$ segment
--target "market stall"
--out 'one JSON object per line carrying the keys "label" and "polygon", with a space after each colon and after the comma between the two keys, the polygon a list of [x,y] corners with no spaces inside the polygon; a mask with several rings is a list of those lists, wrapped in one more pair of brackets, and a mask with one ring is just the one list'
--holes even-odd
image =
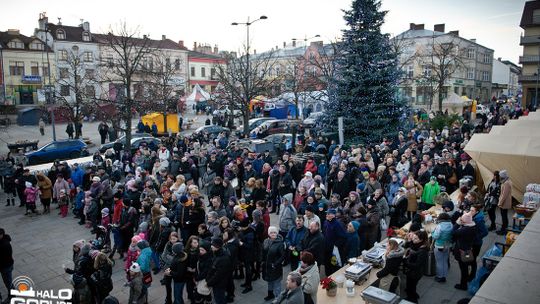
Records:
{"label": "market stall", "polygon": [[150,127],[155,122],[158,128],[158,133],[162,134],[167,133],[170,129],[172,133],[176,133],[179,131],[178,120],[178,115],[175,113],[167,113],[167,130],[165,130],[164,121],[164,117],[163,113],[154,112],[141,117],[143,124],[149,123],[148,124]]}

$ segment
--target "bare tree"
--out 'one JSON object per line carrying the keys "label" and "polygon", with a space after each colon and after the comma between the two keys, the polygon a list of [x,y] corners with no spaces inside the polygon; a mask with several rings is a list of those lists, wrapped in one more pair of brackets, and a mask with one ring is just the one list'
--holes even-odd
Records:
{"label": "bare tree", "polygon": [[146,71],[144,79],[144,82],[146,90],[145,98],[147,102],[145,108],[162,113],[164,121],[164,130],[166,133],[168,129],[167,122],[167,113],[176,113],[178,109],[178,103],[180,96],[184,95],[185,87],[185,80],[182,78],[177,76],[177,69],[171,61],[171,54],[162,51],[158,51],[152,55],[154,63],[154,69]]}
{"label": "bare tree", "polygon": [[243,118],[243,128],[244,134],[249,134],[249,125],[248,121],[251,115],[250,101],[260,95],[268,95],[274,93],[273,90],[279,82],[278,78],[270,77],[270,73],[276,63],[273,52],[266,53],[249,57],[245,56],[238,58],[227,58],[227,65],[215,65],[216,73],[216,77],[221,85],[219,90],[216,90],[218,100],[226,100],[231,107],[231,113],[238,109],[241,113]]}
{"label": "bare tree", "polygon": [[137,93],[141,94],[142,76],[146,69],[153,69],[149,66],[144,66],[143,61],[151,56],[154,50],[151,46],[151,41],[146,35],[140,38],[140,28],[130,29],[125,22],[121,22],[114,28],[111,27],[108,33],[103,35],[94,35],[97,39],[105,48],[101,62],[101,68],[100,83],[110,86],[101,92],[113,93],[115,101],[110,98],[101,98],[100,101],[114,104],[117,110],[116,116],[125,122],[125,127],[118,126],[121,130],[125,132],[126,138],[124,149],[128,151],[131,149],[131,135],[133,111],[140,110],[140,99],[132,93],[135,84],[139,89]]}
{"label": "bare tree", "polygon": [[438,98],[438,110],[442,112],[442,106],[443,96],[447,91],[446,82],[464,67],[464,56],[459,43],[454,39],[452,38],[448,40],[439,39],[435,40],[426,48],[425,53],[421,54],[420,63],[422,63],[424,67],[424,71],[419,78],[433,86],[434,86],[430,94],[437,94]]}
{"label": "bare tree", "polygon": [[308,73],[306,82],[308,86],[319,91],[319,94],[311,95],[310,98],[323,101],[327,103],[335,99],[336,86],[338,64],[337,59],[340,52],[339,48],[340,44],[336,41],[335,41],[328,44],[319,46],[315,55],[304,58],[305,65],[316,69],[317,73]]}
{"label": "bare tree", "polygon": [[60,94],[56,96],[56,102],[63,107],[68,109],[69,120],[75,124],[81,121],[84,114],[92,114],[87,112],[83,114],[83,112],[92,109],[91,105],[95,96],[95,66],[90,64],[83,58],[83,54],[78,52],[78,47],[75,46],[72,50],[69,50],[66,60],[59,64],[59,72],[55,78],[56,85],[60,87]]}

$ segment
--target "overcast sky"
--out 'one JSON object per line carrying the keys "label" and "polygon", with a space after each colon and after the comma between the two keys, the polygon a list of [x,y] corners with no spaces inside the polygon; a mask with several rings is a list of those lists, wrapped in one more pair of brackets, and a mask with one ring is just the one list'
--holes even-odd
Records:
{"label": "overcast sky", "polygon": [[[5,31],[11,28],[20,29],[23,34],[30,36],[38,25],[39,12],[46,12],[50,22],[57,23],[60,16],[64,25],[79,25],[81,19],[90,22],[91,32],[105,32],[110,26],[124,20],[133,27],[140,26],[143,34],[148,34],[155,39],[160,39],[163,34],[174,41],[183,40],[188,48],[192,49],[194,41],[213,45],[217,44],[221,50],[238,51],[245,42],[245,27],[231,26],[231,22],[246,22],[248,17],[254,19],[262,15],[268,16],[267,20],[259,21],[250,27],[252,48],[260,52],[276,46],[282,47],[283,42],[290,43],[292,38],[304,39],[319,34],[325,42],[336,39],[345,27],[342,9],[349,9],[352,0],[198,0],[194,1],[178,0],[95,0],[85,1],[63,0],[0,0],[0,30]],[[446,23],[446,31],[459,30],[461,36],[468,38],[476,38],[478,43],[495,50],[495,56],[510,60],[517,64],[522,48],[519,44],[519,38],[522,31],[519,24],[525,0],[383,0],[383,9],[389,11],[382,31],[395,35],[407,30],[411,22],[419,24],[424,23],[427,29],[433,29],[433,24]]]}

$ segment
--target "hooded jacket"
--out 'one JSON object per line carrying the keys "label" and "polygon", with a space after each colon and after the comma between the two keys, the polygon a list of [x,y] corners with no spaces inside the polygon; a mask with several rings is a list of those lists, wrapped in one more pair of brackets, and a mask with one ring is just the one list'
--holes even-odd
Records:
{"label": "hooded jacket", "polygon": [[283,269],[282,265],[281,265],[285,258],[285,249],[284,242],[282,236],[278,234],[275,240],[268,238],[263,242],[263,261],[264,265],[263,272],[263,279],[268,282],[274,281],[282,277],[283,273]]}
{"label": "hooded jacket", "polygon": [[38,186],[41,193],[40,198],[43,199],[51,199],[52,197],[52,183],[50,179],[42,173],[41,172],[37,174],[37,181],[38,179],[37,186]]}
{"label": "hooded jacket", "polygon": [[435,241],[435,242],[434,246],[438,248],[446,248],[450,247],[452,240],[452,232],[453,226],[450,220],[449,221],[445,221],[439,222],[435,229],[432,233],[432,237]]}
{"label": "hooded jacket", "polygon": [[433,202],[434,197],[440,193],[440,187],[437,181],[435,181],[433,185],[431,182],[426,183],[423,190],[421,200],[422,198],[422,202],[430,205],[434,205],[434,200]]}

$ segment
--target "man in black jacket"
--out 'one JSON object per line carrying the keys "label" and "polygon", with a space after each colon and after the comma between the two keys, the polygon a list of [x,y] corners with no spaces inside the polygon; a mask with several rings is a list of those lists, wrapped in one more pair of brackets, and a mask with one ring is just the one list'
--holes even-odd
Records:
{"label": "man in black jacket", "polygon": [[301,247],[298,251],[307,251],[311,253],[314,257],[319,267],[323,264],[324,260],[324,239],[323,235],[320,230],[320,224],[317,222],[311,222],[309,226],[309,231],[301,242]]}
{"label": "man in black jacket", "polygon": [[11,239],[9,235],[5,234],[5,230],[2,228],[0,228],[0,272],[5,286],[8,291],[8,300],[9,298],[9,290],[13,289],[12,280],[12,274],[14,262],[12,255],[13,251],[10,243]]}
{"label": "man in black jacket", "polygon": [[208,286],[212,287],[214,300],[214,304],[223,304],[227,303],[225,293],[228,281],[223,278],[230,278],[232,271],[232,263],[229,255],[223,248],[223,240],[220,238],[212,238],[211,244],[211,248],[213,255],[212,266],[207,275],[206,281]]}

